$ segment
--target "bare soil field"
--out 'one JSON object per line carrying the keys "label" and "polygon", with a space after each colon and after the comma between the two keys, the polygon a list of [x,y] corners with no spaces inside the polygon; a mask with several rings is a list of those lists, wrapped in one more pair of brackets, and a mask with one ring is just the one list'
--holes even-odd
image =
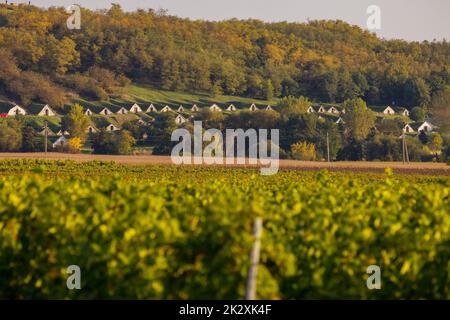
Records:
{"label": "bare soil field", "polygon": [[[330,163],[324,162],[300,161],[292,160],[280,160],[279,168],[282,169],[312,171],[326,169],[330,171],[372,172],[382,172],[387,168],[391,168],[396,173],[441,175],[450,176],[450,167],[444,163],[414,163],[404,164],[401,162],[334,162]],[[155,156],[151,155],[129,156],[107,155],[68,154],[59,153],[0,153],[0,159],[37,159],[60,160],[87,161],[97,160],[108,161],[114,161],[118,163],[129,165],[174,165],[171,160],[170,156]],[[225,167],[248,168],[257,168],[262,165],[236,165],[228,165]],[[219,167],[226,165],[214,165]]]}

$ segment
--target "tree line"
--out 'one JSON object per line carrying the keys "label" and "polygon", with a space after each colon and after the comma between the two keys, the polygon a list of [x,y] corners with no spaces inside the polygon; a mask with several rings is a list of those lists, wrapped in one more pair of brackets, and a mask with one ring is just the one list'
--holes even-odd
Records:
{"label": "tree line", "polygon": [[305,96],[319,102],[342,102],[349,99],[361,98],[371,105],[390,104],[406,106],[427,106],[433,97],[450,84],[449,62],[450,46],[447,41],[413,42],[380,39],[371,33],[341,21],[311,21],[307,23],[266,23],[256,20],[194,21],[169,15],[166,11],[144,10],[124,12],[119,5],[113,4],[110,9],[94,11],[82,9],[81,30],[69,30],[66,26],[67,14],[63,8],[42,9],[32,6],[0,6],[0,94],[23,103],[38,101],[61,107],[67,102],[67,92],[73,92],[93,100],[104,100],[121,93],[121,88],[131,81],[150,84],[156,87],[173,91],[206,92],[212,95],[225,94],[269,99],[287,96]]}

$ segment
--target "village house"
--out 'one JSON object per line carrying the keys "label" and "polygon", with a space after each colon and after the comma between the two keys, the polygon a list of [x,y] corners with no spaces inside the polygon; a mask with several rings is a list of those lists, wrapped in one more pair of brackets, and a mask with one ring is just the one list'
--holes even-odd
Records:
{"label": "village house", "polygon": [[27,113],[25,109],[21,107],[16,104],[12,104],[6,103],[4,104],[0,104],[0,114],[4,114],[8,116],[22,115],[26,115]]}
{"label": "village house", "polygon": [[409,117],[410,115],[409,109],[408,111],[406,108],[400,108],[398,111],[398,113],[406,117]]}
{"label": "village house", "polygon": [[340,117],[339,117],[335,123],[338,124],[345,124],[344,120]]}
{"label": "village house", "polygon": [[115,112],[118,114],[127,114],[128,112],[128,110],[126,108],[122,107],[120,107],[118,111]]}
{"label": "village house", "polygon": [[318,110],[319,113],[325,113],[326,111],[326,109],[322,106],[320,106]]}
{"label": "village house", "polygon": [[133,104],[130,109],[130,112],[135,113],[139,113],[143,112],[140,106],[136,104]]}
{"label": "village house", "polygon": [[43,128],[39,131],[38,130],[38,135],[45,136],[47,131],[47,136],[49,137],[56,136],[55,132],[49,128],[47,126],[47,129]]}
{"label": "village house", "polygon": [[36,105],[32,105],[27,108],[29,112],[33,115],[42,116],[54,116],[58,115],[56,113],[48,104],[44,105],[45,106],[34,104]]}
{"label": "village house", "polygon": [[233,112],[236,111],[236,107],[232,104],[230,104],[226,110],[227,111]]}
{"label": "village house", "polygon": [[164,113],[168,112],[172,112],[173,110],[167,105],[160,111]]}
{"label": "village house", "polygon": [[68,136],[70,135],[69,132],[65,130],[66,131],[62,131],[62,129],[61,129],[55,134],[58,136],[64,136],[62,135]]}
{"label": "village house", "polygon": [[105,127],[106,131],[116,131],[121,130],[113,124],[109,124],[106,128]]}
{"label": "village house", "polygon": [[434,128],[434,126],[428,122],[426,121],[422,123],[417,129],[418,132],[432,132]]}
{"label": "village house", "polygon": [[153,104],[149,104],[151,105],[147,108],[146,112],[158,112],[156,108]]}
{"label": "village house", "polygon": [[338,108],[337,110],[334,106],[332,106],[328,109],[328,113],[337,114],[339,114]]}
{"label": "village house", "polygon": [[99,114],[104,115],[111,115],[113,114],[112,111],[105,107],[99,112]]}
{"label": "village house", "polygon": [[402,129],[404,133],[412,133],[416,131],[408,124],[407,124],[402,128],[404,129]]}
{"label": "village house", "polygon": [[388,106],[382,111],[382,113],[387,115],[391,115],[395,114],[395,110],[392,107]]}
{"label": "village house", "polygon": [[60,136],[52,145],[53,148],[62,147],[66,146],[68,142],[68,139],[64,136]]}
{"label": "village house", "polygon": [[86,130],[87,133],[95,133],[98,131],[91,125],[89,125]]}
{"label": "village house", "polygon": [[223,110],[216,104],[213,104],[210,108],[210,110],[214,112],[219,112]]}
{"label": "village house", "polygon": [[179,125],[180,125],[186,122],[187,121],[183,116],[179,115],[175,118],[175,123]]}

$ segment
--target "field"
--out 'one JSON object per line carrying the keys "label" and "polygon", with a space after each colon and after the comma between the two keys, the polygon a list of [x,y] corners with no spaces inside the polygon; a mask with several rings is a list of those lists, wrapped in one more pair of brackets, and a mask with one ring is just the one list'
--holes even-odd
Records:
{"label": "field", "polygon": [[[122,298],[161,299],[243,298],[252,242],[251,228],[255,217],[263,217],[264,223],[257,287],[257,299],[354,298],[358,299],[431,298],[450,299],[450,200],[450,178],[441,176],[392,174],[389,170],[385,173],[311,172],[284,170],[273,176],[261,176],[257,170],[192,167],[133,165],[99,161],[83,162],[21,159],[0,161],[0,298],[52,298],[65,299]],[[68,265],[77,265],[81,267],[82,290],[68,290],[66,286]],[[366,286],[368,265],[381,266],[382,290],[368,290]]]}
{"label": "field", "polygon": [[[325,169],[331,171],[371,172],[383,172],[388,168],[392,169],[395,173],[422,174],[450,176],[450,166],[443,163],[414,163],[404,164],[400,162],[358,162],[354,161],[348,162],[332,162],[332,163],[312,161],[280,160],[280,168],[285,169],[309,171],[315,171]],[[128,156],[106,155],[78,154],[50,153],[0,153],[0,159],[31,159],[54,160],[70,160],[82,162],[96,160],[103,161],[113,161],[120,164],[135,165],[173,165],[170,156]],[[251,167],[250,165],[242,166],[237,165],[233,167]]]}

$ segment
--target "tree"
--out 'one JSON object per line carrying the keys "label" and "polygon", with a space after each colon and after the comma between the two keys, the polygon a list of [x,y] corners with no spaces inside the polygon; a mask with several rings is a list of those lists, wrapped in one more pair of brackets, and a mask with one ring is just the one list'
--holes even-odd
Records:
{"label": "tree", "polygon": [[306,113],[308,109],[311,105],[312,104],[310,100],[308,98],[301,96],[297,98],[293,96],[290,96],[282,98],[278,104],[278,108],[283,116],[283,117],[287,118],[295,114],[302,114]]}
{"label": "tree", "polygon": [[34,128],[28,125],[23,127],[22,132],[22,146],[21,150],[24,152],[38,152],[43,150],[44,148],[44,143],[42,139],[37,134]]}
{"label": "tree", "polygon": [[418,122],[423,122],[425,118],[425,112],[423,108],[421,107],[415,107],[411,110],[410,114],[410,118],[415,121]]}
{"label": "tree", "polygon": [[116,144],[117,147],[116,152],[117,154],[126,155],[131,154],[132,152],[133,145],[135,144],[135,140],[129,131],[125,130],[121,130],[119,134],[117,135]]}
{"label": "tree", "polygon": [[270,79],[266,81],[265,90],[265,99],[268,100],[272,100],[274,96],[274,87],[272,82]]}
{"label": "tree", "polygon": [[422,78],[414,78],[408,80],[405,84],[404,90],[404,94],[406,104],[413,106],[427,106],[430,101],[430,89],[426,83]]}
{"label": "tree", "polygon": [[430,107],[430,112],[432,116],[433,122],[438,127],[441,132],[450,131],[450,88],[436,94],[433,98]]}
{"label": "tree", "polygon": [[71,108],[67,115],[62,118],[62,128],[70,133],[72,137],[80,138],[82,142],[86,139],[87,135],[87,129],[91,122],[88,116],[85,115],[83,107],[78,104],[74,104]]}
{"label": "tree", "polygon": [[348,134],[356,141],[361,141],[365,139],[371,130],[374,126],[375,120],[375,116],[373,112],[368,108],[366,104],[360,97],[356,99],[346,100],[343,105],[346,111],[346,112],[342,117],[345,123],[348,130]]}
{"label": "tree", "polygon": [[9,119],[5,120],[0,120],[0,152],[4,152],[19,151],[21,147],[22,141],[22,134],[20,128],[20,123],[16,120],[12,120]]}
{"label": "tree", "polygon": [[315,145],[307,142],[299,142],[297,143],[292,145],[291,148],[291,153],[293,158],[297,160],[312,161],[316,160],[316,150]]}

